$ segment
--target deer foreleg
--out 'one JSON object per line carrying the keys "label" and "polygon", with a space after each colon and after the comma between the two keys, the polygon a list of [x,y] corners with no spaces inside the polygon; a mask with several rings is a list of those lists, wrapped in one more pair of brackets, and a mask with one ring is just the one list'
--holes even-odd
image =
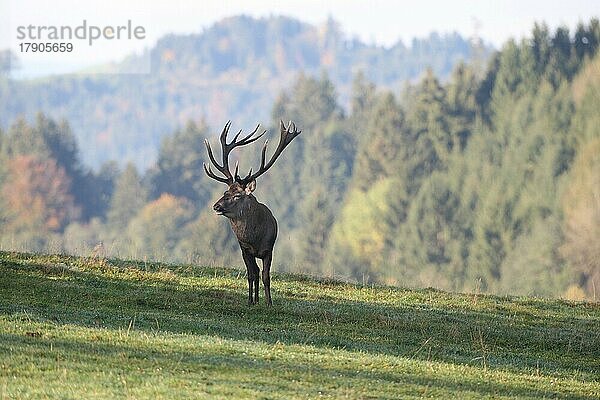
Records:
{"label": "deer foreleg", "polygon": [[249,288],[248,295],[248,304],[250,305],[258,303],[259,277],[259,270],[258,266],[254,257],[247,252],[243,251],[242,252],[243,259],[247,269],[247,275]]}

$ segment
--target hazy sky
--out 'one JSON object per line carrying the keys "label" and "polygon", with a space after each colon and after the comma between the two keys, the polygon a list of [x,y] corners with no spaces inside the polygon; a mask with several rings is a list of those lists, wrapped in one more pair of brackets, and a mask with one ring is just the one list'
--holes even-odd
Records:
{"label": "hazy sky", "polygon": [[106,0],[0,0],[0,48],[17,47],[16,27],[23,25],[78,25],[84,19],[99,26],[124,24],[128,19],[145,27],[146,39],[142,41],[120,41],[88,48],[78,47],[78,53],[44,60],[43,56],[21,55],[23,75],[32,76],[52,72],[64,72],[85,66],[120,59],[129,53],[151,47],[157,39],[167,33],[185,33],[198,32],[224,17],[241,14],[256,16],[289,15],[311,23],[322,23],[330,15],[339,22],[342,30],[350,37],[356,36],[364,41],[388,46],[400,39],[408,45],[413,37],[422,37],[434,30],[441,32],[457,31],[466,36],[472,36],[476,31],[486,41],[498,47],[509,37],[519,38],[528,34],[535,21],[545,21],[552,29],[562,24],[574,28],[578,21],[588,21],[591,17],[600,15],[600,0],[508,0],[396,1],[371,0],[365,1],[317,1],[231,0],[209,1],[180,0],[162,1],[136,0],[127,1]]}

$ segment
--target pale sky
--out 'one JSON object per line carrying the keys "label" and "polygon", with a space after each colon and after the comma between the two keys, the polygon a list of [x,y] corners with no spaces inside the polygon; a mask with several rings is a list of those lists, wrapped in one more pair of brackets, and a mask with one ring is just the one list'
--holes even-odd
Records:
{"label": "pale sky", "polygon": [[[136,0],[125,1],[108,0],[0,0],[0,48],[12,47],[21,59],[21,75],[35,76],[53,72],[69,72],[91,65],[119,60],[131,52],[140,52],[154,44],[157,39],[168,33],[198,33],[224,17],[243,14],[259,17],[274,15],[286,15],[314,24],[323,23],[330,15],[339,22],[341,29],[349,38],[357,37],[366,42],[389,46],[401,39],[408,46],[413,37],[424,37],[434,30],[443,33],[455,31],[467,37],[473,36],[475,32],[487,42],[498,47],[510,37],[519,38],[528,35],[535,21],[545,21],[552,29],[563,24],[573,29],[579,21],[587,22],[592,17],[600,17],[600,0],[479,0],[461,0],[445,1],[423,0],[411,1],[357,0],[323,1],[228,0],[212,1],[178,0],[164,1]],[[17,26],[38,25],[79,26],[84,18],[89,24],[101,27],[126,24],[128,20],[145,28],[146,39],[136,41],[126,40],[98,43],[93,46],[79,45],[73,54],[51,55],[18,54]]]}

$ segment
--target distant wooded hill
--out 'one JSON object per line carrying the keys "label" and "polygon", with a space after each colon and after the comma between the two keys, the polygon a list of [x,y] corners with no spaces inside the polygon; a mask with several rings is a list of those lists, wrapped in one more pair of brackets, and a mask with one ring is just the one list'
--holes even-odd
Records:
{"label": "distant wooded hill", "polygon": [[[400,41],[388,49],[347,38],[332,18],[320,26],[310,25],[288,17],[253,18],[245,16],[226,18],[198,34],[164,36],[150,51],[151,73],[143,75],[111,74],[65,75],[33,80],[17,81],[0,80],[0,127],[6,128],[21,114],[31,121],[37,111],[68,120],[80,144],[84,163],[96,167],[109,160],[131,160],[144,169],[155,161],[161,138],[188,121],[205,118],[209,126],[216,129],[229,119],[235,120],[238,127],[249,127],[259,122],[268,123],[274,101],[283,88],[288,88],[301,72],[310,75],[327,74],[338,90],[342,106],[348,103],[353,76],[362,70],[368,80],[399,93],[406,80],[415,80],[429,67],[438,77],[445,78],[460,60],[469,61],[479,58],[482,64],[491,49],[470,42],[456,33],[443,35],[434,32],[424,39],[414,39],[408,46]],[[131,70],[131,65],[142,62],[140,57],[132,56],[119,64],[99,67],[97,71],[108,72]]]}

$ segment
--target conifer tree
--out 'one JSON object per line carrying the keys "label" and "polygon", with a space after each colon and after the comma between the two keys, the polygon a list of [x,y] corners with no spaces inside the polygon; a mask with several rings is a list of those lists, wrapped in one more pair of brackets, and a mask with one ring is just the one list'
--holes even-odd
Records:
{"label": "conifer tree", "polygon": [[119,233],[126,228],[129,222],[146,203],[148,197],[147,190],[142,183],[141,178],[138,173],[136,168],[132,163],[128,163],[123,171],[116,181],[114,190],[107,216],[107,222],[109,229]]}
{"label": "conifer tree", "polygon": [[335,89],[325,73],[319,80],[301,75],[296,82],[290,94],[283,93],[273,107],[273,128],[269,129],[273,138],[279,136],[279,119],[293,120],[303,133],[297,138],[294,145],[287,149],[281,156],[278,167],[272,170],[257,186],[257,192],[269,199],[269,204],[280,221],[280,225],[286,229],[295,229],[300,219],[300,210],[298,206],[310,190],[310,185],[302,183],[303,166],[311,164],[315,165],[323,160],[308,149],[306,143],[309,137],[313,135],[331,121],[335,121],[341,117],[341,110],[336,101]]}
{"label": "conifer tree", "polygon": [[409,144],[412,156],[408,162],[410,181],[415,182],[413,189],[417,188],[419,180],[428,175],[435,170],[447,167],[448,159],[454,144],[459,141],[452,136],[449,118],[450,110],[446,100],[446,91],[429,69],[419,84],[414,88],[410,106],[407,113],[407,123],[411,132]]}
{"label": "conifer tree", "polygon": [[168,193],[178,197],[185,197],[198,207],[202,207],[210,195],[206,177],[202,165],[206,158],[206,150],[204,144],[204,139],[210,137],[205,121],[198,123],[191,121],[182,129],[177,131],[171,136],[165,138],[161,144],[156,169],[152,171],[151,180],[153,193],[152,197],[157,198],[163,193]]}
{"label": "conifer tree", "polygon": [[357,152],[352,181],[353,185],[362,190],[367,190],[377,180],[392,176],[399,176],[406,179],[409,173],[405,163],[411,150],[408,149],[408,135],[405,123],[404,113],[391,93],[387,93],[378,100],[369,118],[369,124],[364,136],[359,144]]}

